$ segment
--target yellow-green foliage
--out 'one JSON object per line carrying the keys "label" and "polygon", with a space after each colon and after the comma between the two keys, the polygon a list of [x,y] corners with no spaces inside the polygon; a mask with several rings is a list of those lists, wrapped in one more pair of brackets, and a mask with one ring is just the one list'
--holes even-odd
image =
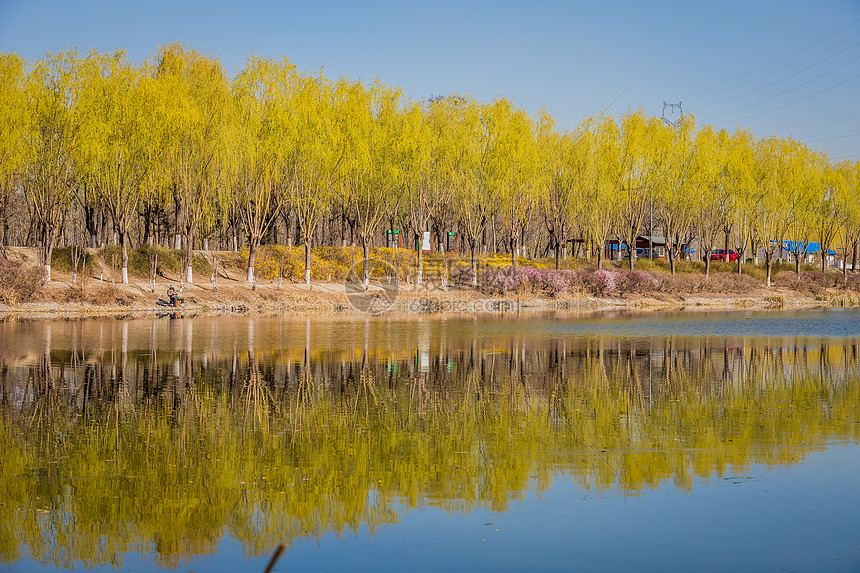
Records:
{"label": "yellow-green foliage", "polygon": [[[53,566],[120,564],[126,552],[153,551],[161,564],[176,566],[186,557],[212,552],[226,531],[254,556],[267,552],[275,545],[329,533],[342,534],[396,522],[409,508],[435,506],[451,511],[504,510],[531,490],[544,491],[558,474],[568,475],[585,489],[635,493],[670,483],[690,491],[697,480],[742,473],[753,464],[791,464],[837,440],[860,440],[860,366],[849,342],[784,351],[770,341],[749,341],[740,354],[705,351],[713,347],[699,339],[664,340],[665,362],[646,391],[627,351],[616,352],[618,339],[569,340],[562,354],[558,343],[535,344],[528,353],[509,348],[509,334],[487,334],[488,339],[444,338],[448,360],[431,359],[429,372],[415,371],[414,344],[402,342],[402,355],[386,354],[397,339],[347,357],[337,349],[350,346],[341,339],[308,349],[274,342],[251,351],[237,349],[234,338],[199,352],[86,349],[51,348],[49,359],[22,365],[6,360],[0,369],[0,390],[22,398],[0,405],[0,559],[13,564],[25,554]],[[93,396],[78,402],[73,385],[49,383],[60,372],[70,380],[88,379]],[[477,342],[497,349],[473,359],[457,359]],[[123,328],[111,320],[106,330]]]}

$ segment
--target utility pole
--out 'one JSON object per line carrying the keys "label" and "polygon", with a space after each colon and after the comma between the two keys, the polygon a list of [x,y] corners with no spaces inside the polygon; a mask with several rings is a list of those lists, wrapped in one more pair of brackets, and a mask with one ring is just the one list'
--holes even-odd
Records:
{"label": "utility pole", "polygon": [[[669,103],[664,100],[663,103],[663,108],[661,116],[663,121],[668,125],[672,126],[676,126],[678,121],[683,115],[682,106],[682,102],[678,102],[677,104]],[[667,108],[669,111],[669,116],[666,115]],[[677,116],[675,116],[675,110],[677,110]]]}
{"label": "utility pole", "polygon": [[[683,115],[682,102],[678,102],[677,104],[669,103],[664,100],[661,116],[664,123],[669,126],[676,127],[678,122]],[[649,250],[652,260],[653,258],[653,189],[651,195],[649,237]],[[667,118],[667,108],[669,111],[669,115]],[[677,116],[675,116],[675,110],[677,110]],[[664,241],[668,241],[667,237]]]}

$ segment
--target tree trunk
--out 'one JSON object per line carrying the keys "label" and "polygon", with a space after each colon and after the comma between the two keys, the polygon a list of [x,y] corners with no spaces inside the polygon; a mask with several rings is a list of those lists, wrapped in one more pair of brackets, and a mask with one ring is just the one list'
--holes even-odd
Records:
{"label": "tree trunk", "polygon": [[363,263],[363,276],[364,274],[363,283],[366,291],[369,287],[370,272],[369,263],[369,256],[370,242],[368,237],[362,235],[361,239],[362,243],[364,260]]}
{"label": "tree trunk", "polygon": [[260,240],[256,237],[249,237],[249,251],[247,269],[247,283],[255,283],[255,266]]}
{"label": "tree trunk", "polygon": [[555,269],[560,271],[561,255],[561,245],[560,241],[556,239],[555,265]]}
{"label": "tree trunk", "polygon": [[473,288],[478,286],[477,278],[477,267],[476,244],[476,239],[470,241],[471,247],[471,266],[473,274],[472,283]]}
{"label": "tree trunk", "polygon": [[192,270],[193,254],[192,250],[193,242],[193,235],[190,231],[187,236],[186,253],[186,282],[189,284],[193,284],[193,268]]}
{"label": "tree trunk", "polygon": [[305,247],[305,270],[304,274],[305,284],[310,284],[311,270],[311,250],[310,241],[306,236]]}
{"label": "tree trunk", "polygon": [[121,228],[117,228],[117,232],[119,239],[121,254],[121,282],[124,284],[129,284],[128,273],[128,269],[127,230]]}
{"label": "tree trunk", "polygon": [[705,277],[709,277],[710,266],[710,262],[711,262],[710,256],[706,256],[704,257],[705,269]]}
{"label": "tree trunk", "polygon": [[48,233],[43,250],[45,279],[46,283],[51,281],[52,255],[54,244],[54,237],[55,233],[53,231]]}
{"label": "tree trunk", "polygon": [[676,276],[676,271],[675,256],[674,249],[668,249],[667,255],[668,255],[670,267],[670,272],[671,276]]}
{"label": "tree trunk", "polygon": [[423,276],[423,235],[419,232],[417,243],[417,266],[416,285],[422,284]]}
{"label": "tree trunk", "polygon": [[772,279],[772,271],[773,255],[769,252],[765,252],[766,276],[766,287],[771,287]]}

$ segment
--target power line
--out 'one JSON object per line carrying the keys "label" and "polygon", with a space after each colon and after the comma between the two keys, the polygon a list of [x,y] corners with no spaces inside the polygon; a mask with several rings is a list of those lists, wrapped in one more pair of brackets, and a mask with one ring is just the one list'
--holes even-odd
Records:
{"label": "power line", "polygon": [[[849,24],[822,38],[765,65],[740,75],[730,80],[700,91],[684,96],[683,99],[691,99],[701,94],[706,93],[725,86],[726,84],[730,84],[738,80],[759,72],[773,65],[788,59],[806,50],[811,47],[823,42],[828,39],[857,24],[860,20],[855,20]],[[722,93],[722,91],[718,91],[714,93]]]}
{"label": "power line", "polygon": [[771,126],[772,129],[787,129],[798,128],[810,125],[811,124],[816,127],[835,123],[844,124],[847,122],[860,120],[860,114],[855,115],[844,115],[816,118],[812,118],[804,120],[800,120],[795,122]]}
{"label": "power line", "polygon": [[846,52],[859,45],[859,41],[845,49],[793,73],[774,81],[743,93],[719,100],[715,102],[703,104],[696,107],[700,109],[709,107],[737,99],[762,90],[787,80],[813,68]]}
{"label": "power line", "polygon": [[[805,141],[815,140],[828,141],[838,139],[843,139],[849,137],[855,137],[860,135],[860,128],[854,128],[856,129],[843,130],[827,133],[803,137]],[[842,134],[844,135],[837,135]]]}
{"label": "power line", "polygon": [[[855,61],[860,60],[860,55],[846,62],[813,78],[775,95],[732,111],[713,116],[711,120],[745,110],[770,101],[815,81],[842,68]],[[781,106],[738,119],[740,121],[761,115],[805,100],[845,84],[857,78],[859,74],[844,81],[825,89]],[[722,124],[731,123],[731,121],[727,122],[722,122]]]}

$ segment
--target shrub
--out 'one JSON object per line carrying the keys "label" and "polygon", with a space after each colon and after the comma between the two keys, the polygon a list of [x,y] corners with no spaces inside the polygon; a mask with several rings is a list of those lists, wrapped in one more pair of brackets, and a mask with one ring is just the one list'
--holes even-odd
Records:
{"label": "shrub", "polygon": [[41,266],[25,266],[19,263],[14,263],[5,259],[0,259],[0,301],[8,305],[14,305],[34,299],[41,289],[44,272]]}
{"label": "shrub", "polygon": [[601,296],[614,293],[617,289],[617,282],[621,272],[604,269],[599,269],[589,272],[585,272],[580,275],[581,280],[587,291],[593,294]]}
{"label": "shrub", "polygon": [[835,275],[829,275],[820,271],[802,272],[798,275],[793,271],[784,271],[774,277],[774,284],[778,286],[789,288],[801,292],[807,292],[813,294],[821,294],[828,288],[836,286],[838,280]]}
{"label": "shrub", "polygon": [[[479,274],[481,290],[490,293],[515,291],[521,294],[543,294],[551,296],[558,296],[566,292],[570,292],[579,287],[578,275],[575,271],[565,270],[556,271],[529,266],[522,266],[515,269],[511,266],[483,269]],[[458,277],[464,276],[472,277],[467,271],[458,271]]]}
{"label": "shrub", "polygon": [[570,270],[547,270],[542,275],[542,288],[551,294],[556,295],[567,292],[571,292],[575,290],[579,287],[579,278],[577,272]]}
{"label": "shrub", "polygon": [[619,294],[643,293],[655,291],[658,286],[658,282],[654,275],[648,272],[642,270],[620,271],[616,280],[616,284]]}
{"label": "shrub", "polygon": [[451,268],[449,274],[451,283],[458,286],[472,286],[476,274],[470,265],[456,265]]}
{"label": "shrub", "polygon": [[714,273],[704,284],[704,291],[716,293],[737,293],[742,294],[750,292],[763,286],[760,281],[748,275],[731,272]]}
{"label": "shrub", "polygon": [[519,285],[517,281],[515,269],[511,266],[500,268],[488,268],[481,271],[480,278],[480,288],[486,292],[492,293],[499,292],[503,293],[509,291],[518,290]]}

